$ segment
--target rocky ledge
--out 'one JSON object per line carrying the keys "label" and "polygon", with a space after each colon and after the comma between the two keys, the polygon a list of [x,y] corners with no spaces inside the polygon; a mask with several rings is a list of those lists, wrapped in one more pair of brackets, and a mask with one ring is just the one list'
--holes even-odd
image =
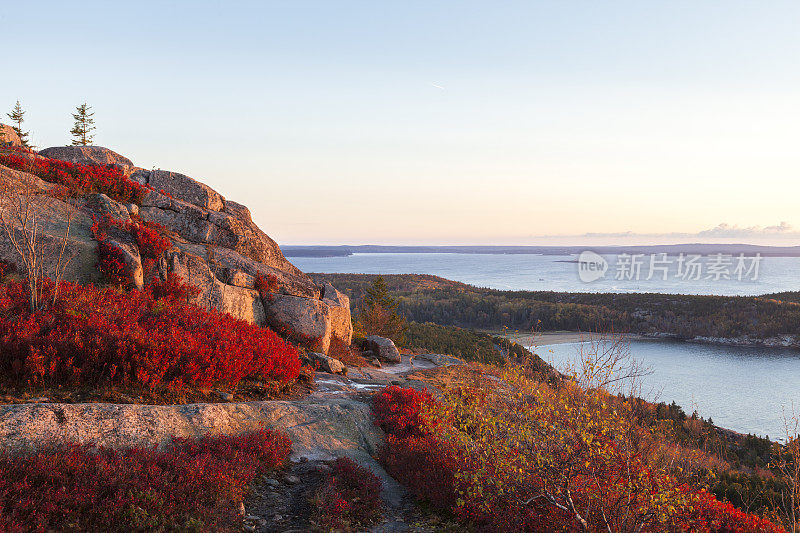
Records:
{"label": "rocky ledge", "polygon": [[26,451],[50,444],[69,443],[87,444],[115,448],[165,446],[175,437],[199,437],[205,435],[235,434],[264,427],[285,431],[293,441],[293,459],[327,460],[343,456],[374,456],[382,439],[382,432],[373,425],[368,399],[371,393],[392,384],[421,389],[427,385],[408,376],[417,371],[463,364],[462,360],[437,354],[411,356],[403,355],[400,363],[377,369],[369,367],[347,367],[343,374],[316,372],[314,391],[306,399],[291,401],[266,401],[172,405],[117,404],[105,403],[46,403],[0,404],[0,449],[11,451]]}
{"label": "rocky ledge", "polygon": [[37,403],[0,405],[0,449],[13,453],[22,453],[53,444],[78,443],[115,448],[167,446],[174,437],[200,437],[206,435],[235,434],[262,428],[284,431],[293,442],[291,465],[275,478],[263,478],[256,483],[244,506],[245,531],[274,531],[307,530],[297,509],[328,467],[325,462],[340,457],[348,457],[373,471],[382,480],[382,495],[386,508],[383,521],[370,530],[375,532],[428,531],[433,529],[413,527],[418,510],[402,487],[388,475],[375,459],[383,442],[383,432],[374,424],[369,403],[370,393],[391,384],[420,389],[427,385],[409,375],[417,371],[462,364],[462,360],[438,354],[403,355],[399,363],[378,369],[367,367],[347,367],[342,375],[318,371],[315,378],[316,391],[304,400],[175,405],[104,404],[100,403],[75,404]]}
{"label": "rocky ledge", "polygon": [[[56,241],[63,232],[68,212],[73,216],[68,248],[76,255],[65,275],[66,280],[84,283],[100,281],[96,270],[97,248],[91,230],[93,216],[107,214],[117,219],[127,220],[134,216],[161,224],[168,232],[173,245],[158,261],[154,274],[163,279],[173,272],[202,290],[195,303],[219,310],[256,324],[269,326],[296,343],[327,354],[350,346],[352,331],[348,298],[329,284],[318,286],[285,258],[277,244],[254,223],[247,207],[226,198],[200,181],[176,172],[139,168],[129,159],[106,148],[95,146],[67,146],[47,148],[29,158],[45,157],[76,163],[118,167],[129,178],[150,188],[140,205],[118,203],[102,194],[84,195],[75,205],[57,202],[47,210],[44,240]],[[134,241],[122,238],[118,244],[138,285],[143,283],[141,257]],[[30,178],[44,190],[53,186],[16,170],[0,165],[0,182],[9,184]],[[18,261],[13,250],[6,244],[0,246],[0,259]],[[267,281],[266,286],[255,288],[259,278]]]}

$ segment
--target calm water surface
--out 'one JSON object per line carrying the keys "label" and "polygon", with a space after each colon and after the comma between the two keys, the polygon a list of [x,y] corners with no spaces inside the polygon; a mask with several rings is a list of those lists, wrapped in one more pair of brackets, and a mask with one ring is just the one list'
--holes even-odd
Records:
{"label": "calm water surface", "polygon": [[345,257],[312,258],[292,257],[291,261],[304,272],[387,274],[432,274],[473,285],[504,290],[544,290],[578,292],[652,292],[686,294],[755,295],[800,289],[800,257],[764,257],[761,261],[757,280],[685,280],[675,277],[677,264],[673,263],[664,281],[659,274],[647,281],[647,267],[643,268],[640,280],[615,280],[616,257],[606,256],[611,266],[605,278],[589,283],[580,282],[575,255],[564,256],[521,254],[391,253],[360,253]]}
{"label": "calm water surface", "polygon": [[[796,411],[800,411],[800,352],[788,349],[728,347],[658,340],[637,340],[630,343],[631,356],[652,370],[652,374],[643,378],[643,395],[646,399],[678,403],[689,416],[695,408],[703,418],[711,417],[716,425],[742,432],[777,438],[783,434],[783,409],[790,415],[793,404]],[[535,347],[534,352],[558,368],[575,363],[581,342]]]}

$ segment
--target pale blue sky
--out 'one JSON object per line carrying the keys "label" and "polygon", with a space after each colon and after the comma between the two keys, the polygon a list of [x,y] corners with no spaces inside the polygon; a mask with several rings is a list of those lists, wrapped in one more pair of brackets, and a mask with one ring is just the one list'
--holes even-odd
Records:
{"label": "pale blue sky", "polygon": [[85,100],[94,107],[98,127],[96,143],[116,150],[140,165],[180,171],[206,182],[231,199],[247,204],[264,230],[282,243],[573,243],[583,233],[602,234],[591,239],[611,242],[630,230],[645,240],[696,240],[693,234],[725,223],[750,230],[729,238],[799,244],[800,150],[800,3],[784,1],[477,2],[301,1],[280,2],[3,2],[0,6],[0,45],[4,51],[0,107],[7,111],[19,97],[25,108],[34,143],[42,147],[68,143],[72,108]]}

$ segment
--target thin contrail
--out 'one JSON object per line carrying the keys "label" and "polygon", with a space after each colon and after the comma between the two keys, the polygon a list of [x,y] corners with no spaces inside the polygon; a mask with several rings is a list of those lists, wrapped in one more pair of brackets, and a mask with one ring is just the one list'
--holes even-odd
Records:
{"label": "thin contrail", "polygon": [[430,83],[430,85],[436,88],[443,90],[445,90],[445,88],[439,85],[432,83]]}

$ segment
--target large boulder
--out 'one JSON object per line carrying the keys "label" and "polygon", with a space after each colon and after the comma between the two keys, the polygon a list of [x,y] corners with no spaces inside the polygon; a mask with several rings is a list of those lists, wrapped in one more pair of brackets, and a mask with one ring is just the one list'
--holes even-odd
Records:
{"label": "large boulder", "polygon": [[327,399],[323,401],[279,401],[177,405],[99,404],[36,404],[0,405],[0,449],[10,452],[22,452],[53,445],[73,443],[115,448],[144,447],[168,447],[174,437],[197,438],[207,435],[232,435],[264,428],[285,431],[291,439],[294,458],[304,457],[325,460],[359,451],[368,455],[377,453],[382,440],[382,431],[373,424],[369,405],[349,399]]}
{"label": "large boulder", "polygon": [[142,184],[148,185],[155,190],[172,198],[212,211],[222,211],[225,201],[221,195],[208,186],[180,173],[160,170],[149,171],[138,168],[131,178]]}
{"label": "large boulder", "polygon": [[346,366],[339,360],[321,353],[313,352],[304,352],[300,357],[302,363],[310,366],[317,370],[334,374],[341,374],[346,372]]}
{"label": "large boulder", "polygon": [[[153,190],[143,198],[140,216],[146,220],[151,220],[167,227],[191,243],[215,246],[230,249],[240,256],[282,271],[296,278],[302,278],[308,287],[314,286],[313,282],[285,258],[276,243],[259,229],[252,221],[248,209],[233,202],[226,202],[222,211],[211,210],[176,197],[162,194],[161,190]],[[318,295],[320,290],[314,290]]]}
{"label": "large boulder", "polygon": [[281,294],[270,294],[265,299],[266,323],[273,329],[296,343],[318,352],[328,353],[331,339],[331,320],[330,307],[320,300]]}
{"label": "large boulder", "polygon": [[96,146],[61,146],[47,148],[40,151],[39,155],[50,158],[80,164],[103,166],[111,165],[121,168],[127,175],[135,168],[131,160],[107,148]]}
{"label": "large boulder", "polygon": [[263,296],[267,324],[274,329],[297,343],[307,347],[312,350],[334,355],[344,353],[348,350],[352,339],[352,327],[348,297],[329,286],[324,289],[324,297],[320,299],[294,296],[286,294],[272,293]]}
{"label": "large boulder", "polygon": [[4,145],[18,146],[22,145],[20,138],[16,132],[11,126],[4,124],[0,124],[0,146]]}
{"label": "large boulder", "polygon": [[221,282],[213,272],[214,265],[200,256],[183,251],[176,247],[166,252],[157,265],[157,274],[164,280],[169,273],[174,273],[186,282],[198,287],[201,291],[194,303],[209,309],[215,309],[255,324],[264,324],[265,316],[263,304],[258,292],[251,288],[239,287]]}
{"label": "large boulder", "polygon": [[101,193],[95,193],[86,195],[86,203],[99,213],[101,215],[107,215],[112,218],[117,220],[130,221],[130,214],[128,209],[121,203],[116,201]]}
{"label": "large boulder", "polygon": [[284,432],[292,442],[292,461],[319,460],[328,461],[341,457],[347,457],[372,470],[382,481],[382,495],[387,504],[399,509],[405,494],[404,489],[384,471],[375,459],[383,443],[383,432],[374,424],[370,406],[364,402],[353,399],[326,399],[313,401],[275,401],[178,405],[95,404],[55,404],[51,403],[0,405],[0,449],[9,453],[25,453],[50,446],[76,443],[115,449],[169,447],[175,437],[198,438],[209,435],[235,435],[264,428]]}
{"label": "large boulder", "polygon": [[393,341],[390,339],[374,335],[367,337],[364,346],[365,350],[371,352],[381,361],[392,363],[400,363],[402,359],[399,351]]}
{"label": "large boulder", "polygon": [[341,353],[347,350],[351,344],[353,331],[350,308],[350,304],[349,297],[337,290],[327,281],[323,287],[323,302],[329,306],[331,322],[331,334],[330,351],[333,353]]}

